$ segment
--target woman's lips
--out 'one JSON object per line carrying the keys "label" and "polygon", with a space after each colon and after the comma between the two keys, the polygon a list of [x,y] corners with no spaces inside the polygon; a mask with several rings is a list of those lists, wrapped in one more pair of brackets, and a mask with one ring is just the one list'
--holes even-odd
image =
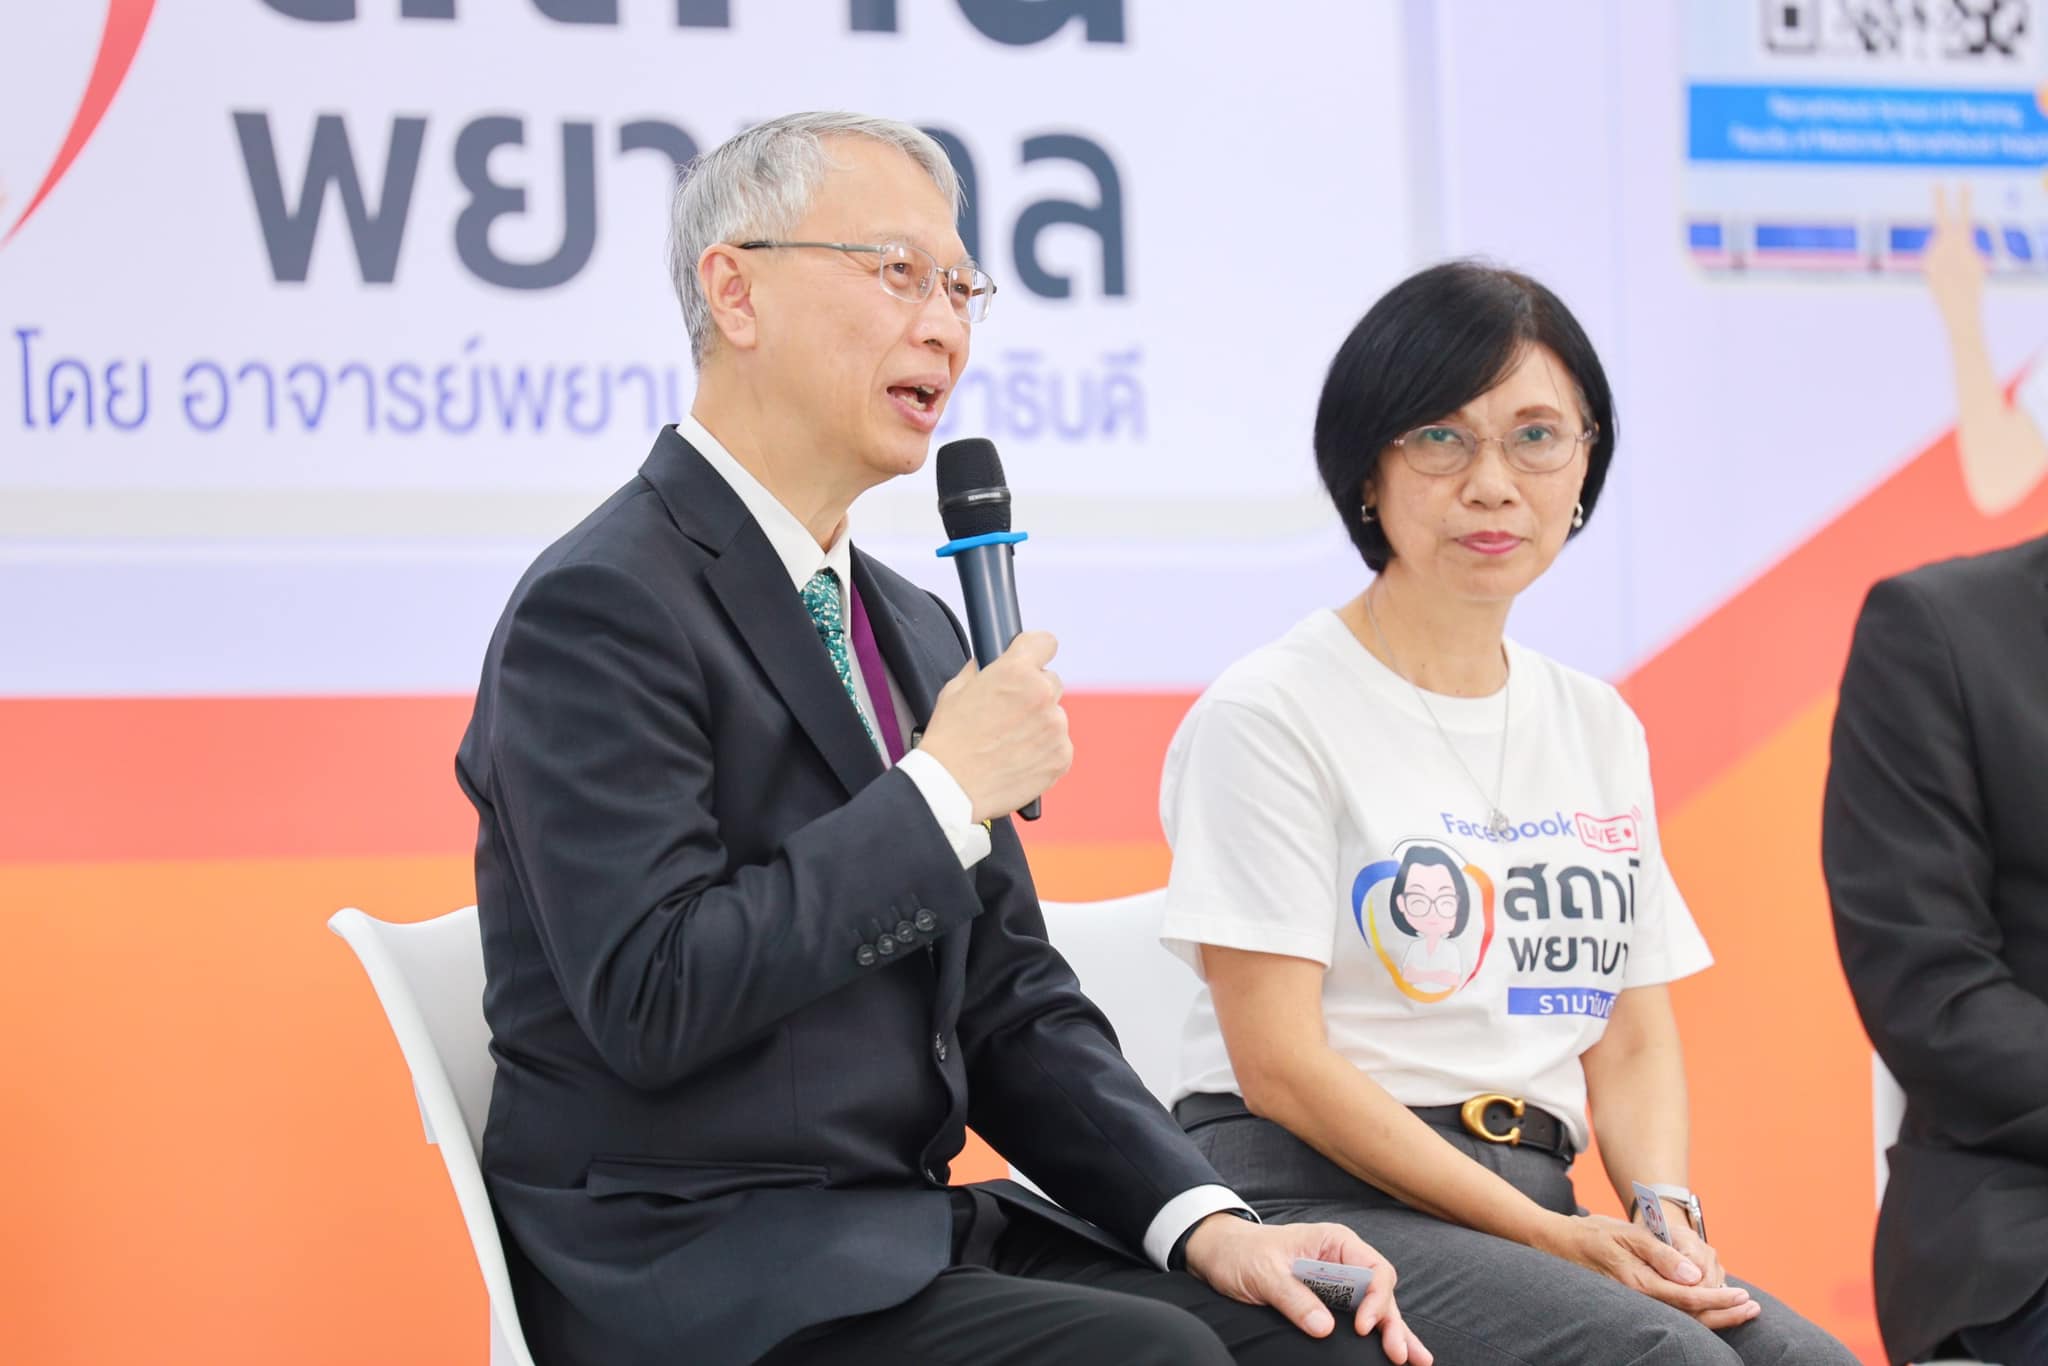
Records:
{"label": "woman's lips", "polygon": [[1486,555],[1503,555],[1517,548],[1523,542],[1521,537],[1502,532],[1483,532],[1461,538],[1459,543],[1474,552]]}

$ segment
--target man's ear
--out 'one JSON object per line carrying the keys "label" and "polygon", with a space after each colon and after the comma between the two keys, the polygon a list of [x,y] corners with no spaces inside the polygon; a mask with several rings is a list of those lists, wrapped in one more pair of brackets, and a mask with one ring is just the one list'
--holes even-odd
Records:
{"label": "man's ear", "polygon": [[713,325],[725,343],[737,350],[749,350],[757,343],[757,327],[749,275],[740,250],[728,243],[713,243],[702,252],[696,265],[700,287],[708,304]]}

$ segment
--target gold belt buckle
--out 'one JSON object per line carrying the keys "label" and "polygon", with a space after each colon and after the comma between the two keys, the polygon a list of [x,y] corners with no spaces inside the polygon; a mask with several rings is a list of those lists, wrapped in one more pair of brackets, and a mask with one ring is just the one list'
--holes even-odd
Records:
{"label": "gold belt buckle", "polygon": [[1486,1126],[1486,1111],[1488,1106],[1497,1102],[1507,1106],[1518,1121],[1526,1113],[1526,1103],[1522,1098],[1495,1093],[1477,1095],[1463,1103],[1460,1109],[1461,1121],[1467,1130],[1483,1140],[1498,1144],[1519,1145],[1523,1134],[1518,1123],[1504,1132],[1496,1132]]}

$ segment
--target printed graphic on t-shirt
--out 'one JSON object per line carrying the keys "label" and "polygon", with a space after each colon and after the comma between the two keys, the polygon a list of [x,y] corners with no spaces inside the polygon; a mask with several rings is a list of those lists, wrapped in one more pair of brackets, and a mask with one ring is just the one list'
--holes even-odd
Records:
{"label": "printed graphic on t-shirt", "polygon": [[[1482,841],[1482,856],[1505,872],[1497,888],[1492,876],[1458,846],[1434,837],[1414,837],[1398,843],[1388,857],[1366,864],[1351,883],[1352,914],[1361,937],[1401,995],[1424,1005],[1448,1000],[1474,982],[1498,935],[1507,945],[1506,1012],[1511,1015],[1607,1017],[1625,978],[1639,870],[1639,812],[1608,817],[1560,812],[1543,820],[1514,824],[1501,836],[1447,812],[1442,817],[1445,831]],[[1540,847],[1518,852],[1512,846],[1537,841]]]}
{"label": "printed graphic on t-shirt", "polygon": [[1447,999],[1474,979],[1493,942],[1495,925],[1494,887],[1487,874],[1448,845],[1429,839],[1410,839],[1396,846],[1390,858],[1367,864],[1352,882],[1352,909],[1358,928],[1397,988],[1410,999],[1428,1004]]}

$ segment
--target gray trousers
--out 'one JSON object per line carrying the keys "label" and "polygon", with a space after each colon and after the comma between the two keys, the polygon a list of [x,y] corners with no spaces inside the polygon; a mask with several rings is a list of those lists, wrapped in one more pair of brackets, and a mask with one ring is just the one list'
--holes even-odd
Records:
{"label": "gray trousers", "polygon": [[[1642,1293],[1553,1255],[1423,1214],[1348,1173],[1273,1122],[1243,1115],[1194,1123],[1190,1136],[1227,1181],[1265,1220],[1335,1222],[1349,1226],[1393,1263],[1399,1275],[1397,1296],[1404,1316],[1434,1353],[1439,1366],[1623,1366],[1627,1363],[1714,1363],[1718,1366],[1853,1366],[1858,1360],[1838,1341],[1753,1285],[1737,1279],[1763,1307],[1755,1320],[1719,1333]],[[1566,1159],[1538,1151],[1486,1143],[1462,1133],[1437,1130],[1443,1137],[1547,1209],[1570,1215],[1578,1210]]]}

